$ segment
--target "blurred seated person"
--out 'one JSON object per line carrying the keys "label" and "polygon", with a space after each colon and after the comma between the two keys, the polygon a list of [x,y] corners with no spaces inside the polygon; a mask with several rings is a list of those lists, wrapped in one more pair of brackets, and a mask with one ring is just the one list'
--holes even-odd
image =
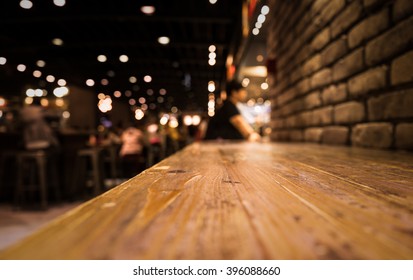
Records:
{"label": "blurred seated person", "polygon": [[130,178],[136,175],[145,169],[145,160],[142,154],[144,147],[144,136],[143,132],[139,129],[133,126],[128,126],[122,133],[120,138],[122,143],[120,150],[120,155],[122,167],[123,177]]}
{"label": "blurred seated person", "polygon": [[102,146],[114,146],[121,145],[122,143],[121,137],[117,134],[114,128],[111,127],[107,129],[104,134],[101,143]]}
{"label": "blurred seated person", "polygon": [[227,84],[227,93],[229,97],[217,111],[214,116],[210,119],[204,139],[208,140],[219,139],[225,139],[240,140],[245,139],[249,141],[259,141],[261,138],[259,134],[255,132],[246,120],[242,116],[236,105],[239,102],[244,102],[247,96],[247,93],[242,84],[236,81],[232,81]]}
{"label": "blurred seated person", "polygon": [[33,102],[31,105],[23,107],[20,112],[20,116],[22,121],[23,127],[23,141],[25,149],[30,150],[45,150],[49,152],[53,153],[57,152],[59,147],[59,143],[55,134],[50,125],[46,122],[43,108],[39,105],[41,101],[37,98],[34,98]]}

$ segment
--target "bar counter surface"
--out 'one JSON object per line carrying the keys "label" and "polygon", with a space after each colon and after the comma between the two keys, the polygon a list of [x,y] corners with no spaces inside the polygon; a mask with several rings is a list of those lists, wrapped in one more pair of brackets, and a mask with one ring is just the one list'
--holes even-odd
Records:
{"label": "bar counter surface", "polygon": [[250,143],[244,142],[204,142],[193,144],[113,189],[83,204],[52,222],[31,236],[1,252],[0,259],[306,259],[413,259],[413,155],[409,153],[345,147],[321,146],[313,144]]}

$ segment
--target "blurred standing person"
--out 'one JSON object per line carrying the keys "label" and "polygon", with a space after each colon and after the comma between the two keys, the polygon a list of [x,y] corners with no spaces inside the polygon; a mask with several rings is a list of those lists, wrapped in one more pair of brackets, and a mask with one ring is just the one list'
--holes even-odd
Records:
{"label": "blurred standing person", "polygon": [[219,139],[227,139],[240,140],[245,139],[249,141],[259,141],[261,138],[259,134],[255,132],[246,120],[242,116],[236,105],[239,102],[246,101],[247,93],[242,84],[236,81],[232,81],[227,84],[227,93],[229,97],[216,112],[215,116],[210,119],[205,137],[206,140]]}
{"label": "blurred standing person", "polygon": [[144,166],[145,161],[142,155],[143,149],[144,148],[143,141],[143,132],[139,129],[133,126],[130,126],[122,132],[121,137],[122,145],[120,149],[120,153],[123,175],[129,178],[134,176],[145,169]]}

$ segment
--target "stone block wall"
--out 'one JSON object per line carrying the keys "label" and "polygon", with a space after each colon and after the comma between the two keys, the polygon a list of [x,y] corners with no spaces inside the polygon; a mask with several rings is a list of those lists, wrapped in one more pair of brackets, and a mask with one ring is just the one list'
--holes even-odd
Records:
{"label": "stone block wall", "polygon": [[271,125],[272,129],[271,140],[276,141],[300,141],[390,149],[413,149],[413,0],[269,0],[270,13],[267,17],[269,29],[267,36],[268,58],[276,61],[276,71],[268,76],[272,106]]}

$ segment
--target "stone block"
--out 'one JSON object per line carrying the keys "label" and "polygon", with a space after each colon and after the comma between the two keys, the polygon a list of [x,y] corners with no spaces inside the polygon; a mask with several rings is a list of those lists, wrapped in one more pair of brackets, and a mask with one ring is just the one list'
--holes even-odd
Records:
{"label": "stone block", "polygon": [[336,0],[334,1],[328,1],[323,8],[320,13],[320,20],[322,21],[322,25],[327,23],[331,21],[345,6],[346,5],[346,1],[344,0]]}
{"label": "stone block", "polygon": [[359,46],[360,44],[384,31],[384,30],[388,28],[389,24],[389,14],[388,9],[384,9],[378,13],[367,18],[357,25],[349,32],[348,39],[349,43],[349,47],[352,48]]}
{"label": "stone block", "polygon": [[290,131],[289,132],[289,140],[295,142],[299,142],[303,141],[304,137],[303,132],[302,130],[292,130]]}
{"label": "stone block", "polygon": [[360,74],[349,80],[348,85],[348,89],[351,97],[355,97],[363,95],[371,91],[383,88],[387,85],[386,81],[387,67],[383,66],[382,67],[378,67],[367,71]]}
{"label": "stone block", "polygon": [[413,123],[401,123],[396,126],[396,147],[402,149],[408,149],[412,150],[413,148]]}
{"label": "stone block", "polygon": [[363,55],[363,49],[359,48],[336,63],[333,67],[333,81],[337,82],[350,76],[360,71],[364,68]]}
{"label": "stone block", "polygon": [[333,108],[332,106],[328,106],[326,107],[325,107],[312,111],[311,121],[311,125],[319,126],[322,125],[328,125],[333,123]]}
{"label": "stone block", "polygon": [[334,85],[332,85],[322,91],[322,99],[324,105],[332,104],[344,101],[347,97],[347,85],[344,83],[338,86]]}
{"label": "stone block", "polygon": [[317,142],[317,143],[321,142],[322,132],[323,134],[323,129],[321,128],[309,128],[304,131],[304,140],[307,142]]}
{"label": "stone block", "polygon": [[326,48],[322,53],[321,58],[321,63],[324,67],[336,61],[347,53],[347,41],[345,37],[344,36],[339,39],[333,42],[328,46]]}
{"label": "stone block", "polygon": [[286,128],[294,128],[298,126],[299,125],[298,120],[296,116],[291,116],[287,118],[286,119],[285,124]]}
{"label": "stone block", "polygon": [[299,67],[298,67],[291,73],[290,78],[290,83],[292,84],[296,82],[302,78],[303,76],[303,68]]}
{"label": "stone block", "polygon": [[276,130],[279,129],[284,128],[286,127],[284,119],[275,119],[270,122],[270,126],[274,129]]}
{"label": "stone block", "polygon": [[366,116],[365,108],[363,103],[354,101],[351,101],[346,103],[338,105],[334,108],[334,122],[338,124],[342,124],[355,123],[363,121]]}
{"label": "stone block", "polygon": [[413,13],[413,1],[411,0],[397,0],[394,2],[393,9],[393,20],[396,22],[401,20],[407,17],[407,16],[411,16]]}
{"label": "stone block", "polygon": [[379,5],[389,0],[363,0],[363,4],[366,9],[370,9],[378,7]]}
{"label": "stone block", "polygon": [[306,112],[300,113],[298,116],[298,120],[300,124],[300,126],[305,127],[307,127],[313,125],[314,121],[313,122],[314,115],[313,111],[308,111]]}
{"label": "stone block", "polygon": [[356,146],[368,147],[377,148],[390,148],[392,144],[393,127],[391,123],[368,123],[364,124],[360,124],[353,127],[351,138],[352,144]]}
{"label": "stone block", "polygon": [[365,53],[367,65],[371,66],[384,61],[392,57],[409,49],[413,43],[413,34],[412,30],[413,22],[413,16],[400,23],[385,33],[374,39],[367,44]]}
{"label": "stone block", "polygon": [[396,85],[409,82],[413,82],[413,51],[411,51],[399,57],[394,60],[393,61],[391,65],[391,83],[392,85]]}
{"label": "stone block", "polygon": [[316,73],[311,77],[311,88],[313,89],[326,85],[330,84],[332,80],[332,76],[331,69],[329,68],[325,68]]}
{"label": "stone block", "polygon": [[[337,16],[334,20],[331,25],[331,34],[332,38],[334,38],[346,31],[355,23],[357,22],[362,15],[363,7],[359,1],[353,1],[349,6],[345,8],[345,10],[338,15]],[[334,2],[336,1],[331,1]]]}
{"label": "stone block", "polygon": [[320,106],[321,104],[320,92],[318,91],[316,91],[311,93],[306,96],[305,95],[304,102],[305,105],[304,105],[306,109],[312,109]]}
{"label": "stone block", "polygon": [[302,95],[306,93],[310,90],[311,86],[309,77],[299,82],[296,87],[297,93],[298,95]]}
{"label": "stone block", "polygon": [[303,72],[304,76],[306,76],[313,73],[321,68],[321,55],[319,54],[317,54],[312,57],[304,64],[303,68]]}
{"label": "stone block", "polygon": [[279,106],[282,106],[290,101],[295,98],[297,94],[296,93],[296,89],[293,87],[286,91],[282,94],[277,97],[277,102]]}
{"label": "stone block", "polygon": [[329,0],[315,0],[311,8],[312,15],[314,16],[318,13],[323,9],[324,9],[329,2],[332,2]]}
{"label": "stone block", "polygon": [[317,34],[311,43],[311,46],[313,50],[318,51],[324,48],[330,41],[330,29],[329,27],[325,27],[319,34]]}
{"label": "stone block", "polygon": [[325,144],[338,145],[344,145],[348,143],[349,139],[349,128],[344,126],[331,126],[329,127],[325,127],[323,130],[322,136],[321,138],[321,142]]}
{"label": "stone block", "polygon": [[369,120],[374,121],[381,120],[385,120],[405,118],[409,118],[413,117],[413,89],[408,90],[403,90],[394,92],[376,97],[373,97],[368,100],[368,104]]}

